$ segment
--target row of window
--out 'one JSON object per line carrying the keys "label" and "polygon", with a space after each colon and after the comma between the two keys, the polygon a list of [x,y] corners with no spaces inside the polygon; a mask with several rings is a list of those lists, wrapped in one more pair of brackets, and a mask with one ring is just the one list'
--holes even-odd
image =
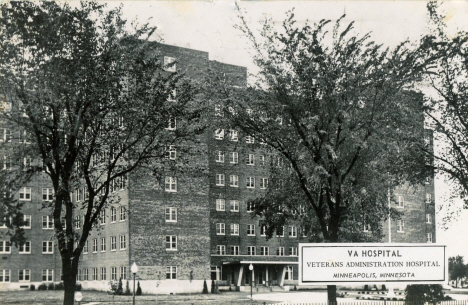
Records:
{"label": "row of window", "polygon": [[[126,207],[122,206],[117,209],[116,207],[110,207],[110,223],[115,223],[117,222],[117,218],[119,218],[118,221],[121,222],[126,221],[127,217],[126,211]],[[102,209],[100,212],[98,220],[100,226],[101,225],[105,225],[107,221],[107,216],[106,209]],[[84,224],[84,215],[81,216],[77,215],[74,220],[75,228],[77,230],[81,228],[82,224],[83,222]],[[116,216],[119,215],[119,217]],[[119,211],[118,213],[116,212]]]}
{"label": "row of window", "polygon": [[[99,268],[95,267],[88,269],[89,268],[78,269],[77,281],[87,281],[91,280],[95,281],[100,280],[108,280],[107,271],[107,267],[101,267]],[[117,280],[120,278],[124,280],[128,278],[127,270],[127,266],[120,266],[120,272],[118,275],[118,267],[110,267],[110,280]]]}
{"label": "row of window", "polygon": [[[18,270],[18,281],[21,282],[30,282],[31,280],[31,270],[25,269],[21,269],[23,270]],[[43,269],[42,272],[42,281],[45,282],[53,282],[54,280],[54,270],[52,269]],[[11,270],[0,270],[0,282],[10,282],[11,280]]]}
{"label": "row of window", "polygon": [[[229,186],[232,187],[239,187],[239,176],[237,175],[230,175],[229,178]],[[215,185],[218,186],[225,186],[225,175],[223,174],[216,174],[215,181]],[[255,177],[246,177],[246,187],[249,188],[255,188],[256,186],[256,181]],[[260,178],[260,189],[266,189],[268,185],[268,178]]]}
{"label": "row of window", "polygon": [[[218,163],[225,163],[225,152],[220,150],[219,149],[216,153],[215,162]],[[238,164],[239,162],[239,157],[238,152],[230,152],[229,155],[229,163],[234,164]],[[247,154],[245,159],[246,165],[250,165],[252,166],[256,164],[256,159],[255,154]],[[258,164],[263,166],[264,164],[265,166],[265,156],[261,154],[258,158]]]}
{"label": "row of window", "polygon": [[[52,241],[42,241],[42,254],[53,254],[54,252],[54,242]],[[0,253],[5,254],[11,254],[11,245],[10,241],[0,241]],[[19,254],[31,254],[31,241],[25,241],[25,243],[19,247]]]}
{"label": "row of window", "polygon": [[[117,236],[111,236],[110,239],[110,251],[117,251],[117,246],[119,246],[119,250],[124,251],[122,250],[126,250],[127,246],[127,239],[126,235],[120,235],[119,237],[119,241],[117,244]],[[98,243],[98,239],[96,238],[92,239],[91,242],[91,249],[92,253],[102,252],[106,252],[107,248],[107,246],[106,237],[101,237],[100,240],[100,246]],[[88,254],[90,249],[89,246],[89,241],[87,240],[83,248],[83,254]]]}
{"label": "row of window", "polygon": [[[226,235],[226,227],[225,223],[216,223],[216,235]],[[294,226],[288,226],[288,237],[294,238],[298,238],[298,227]],[[234,235],[239,236],[239,224],[235,223],[230,223],[230,235]],[[246,230],[247,236],[256,236],[255,229],[255,224],[246,224]],[[260,236],[266,236],[266,225],[260,225]],[[276,233],[276,237],[284,237],[284,226],[282,229],[278,229]],[[303,229],[301,237],[307,237],[305,232]]]}
{"label": "row of window", "polygon": [[[399,195],[398,197],[397,195],[397,207],[400,208],[404,208],[405,206],[405,201],[404,196]],[[433,200],[432,195],[431,193],[426,193],[425,196],[425,202],[428,203],[432,203]]]}
{"label": "row of window", "polygon": [[[237,142],[239,139],[239,135],[237,131],[235,130],[230,130],[227,132],[226,133],[224,129],[216,129],[214,133],[214,138],[217,140],[222,140],[226,137],[225,136],[229,137],[229,140],[235,142]],[[245,135],[245,143],[250,144],[254,144],[255,142],[255,138],[252,136],[247,135],[246,137]]]}
{"label": "row of window", "polygon": [[[256,255],[265,256],[270,256],[270,247],[266,246],[259,246],[260,250],[258,254],[257,253],[257,247],[255,246],[248,246],[246,250],[247,250],[247,255],[252,256]],[[216,248],[216,254],[219,255],[226,255],[226,246],[224,245],[217,245]],[[229,255],[240,255],[239,248],[239,246],[230,246],[230,250]],[[297,256],[298,254],[298,248],[296,247],[289,247],[288,250],[288,255],[291,256]],[[276,256],[285,256],[285,247],[278,247],[276,251]]]}
{"label": "row of window", "polygon": [[[1,129],[0,142],[10,142],[12,139],[12,133],[11,129],[7,128],[3,128]],[[31,136],[28,132],[24,130],[20,130],[18,136],[19,134],[18,141],[19,139],[19,143],[29,144],[31,143],[30,140]]]}

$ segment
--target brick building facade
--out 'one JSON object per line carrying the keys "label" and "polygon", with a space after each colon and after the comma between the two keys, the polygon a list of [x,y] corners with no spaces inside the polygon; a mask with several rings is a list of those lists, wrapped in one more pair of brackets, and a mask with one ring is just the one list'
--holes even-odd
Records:
{"label": "brick building facade", "polygon": [[[249,285],[252,277],[256,285],[270,285],[283,286],[297,284],[298,270],[297,248],[299,242],[308,242],[300,228],[293,225],[285,226],[283,233],[267,241],[262,231],[261,217],[252,217],[251,207],[246,204],[247,199],[254,198],[264,191],[268,182],[268,157],[252,143],[252,139],[236,132],[219,130],[207,132],[199,138],[199,152],[193,156],[186,173],[166,172],[163,180],[144,172],[134,173],[115,190],[120,200],[104,212],[102,219],[90,235],[81,257],[78,280],[86,288],[108,290],[110,280],[131,279],[130,266],[135,261],[139,267],[138,275],[143,291],[159,293],[201,292],[204,280],[217,280],[221,284],[241,289]],[[7,228],[0,226],[1,250],[0,289],[16,289],[34,284],[60,282],[61,260],[54,239],[53,227],[49,221],[51,211],[42,208],[43,204],[52,199],[52,191],[44,173],[38,178],[21,189],[17,196],[24,205],[23,212],[30,221],[30,226],[24,229],[28,243],[21,250],[8,244]],[[404,213],[403,220],[390,223],[392,242],[435,242],[434,180],[429,179],[425,185],[415,188],[401,187],[397,190],[398,206]],[[177,67],[195,80],[211,69],[237,81],[239,86],[246,85],[247,69],[209,60],[208,53],[174,46],[160,45],[161,56],[168,61],[177,60]],[[8,142],[6,136],[12,131],[3,122],[2,129],[3,142]],[[73,202],[83,200],[83,195],[78,189],[72,196]],[[76,229],[80,231],[80,215],[76,215]],[[168,157],[177,162],[178,155],[174,153]],[[248,267],[251,263],[254,267],[252,275]],[[209,174],[195,174],[198,170]],[[388,234],[383,241],[388,241]]]}

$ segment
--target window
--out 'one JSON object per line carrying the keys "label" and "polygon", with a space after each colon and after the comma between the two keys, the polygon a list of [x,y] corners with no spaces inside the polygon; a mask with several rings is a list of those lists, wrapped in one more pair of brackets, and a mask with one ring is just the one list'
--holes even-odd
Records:
{"label": "window", "polygon": [[237,200],[230,200],[230,211],[233,212],[239,212],[239,201]]}
{"label": "window", "polygon": [[230,249],[231,249],[231,253],[229,254],[234,255],[239,255],[239,246],[231,246]]}
{"label": "window", "polygon": [[219,211],[225,211],[225,199],[216,199],[216,210]]}
{"label": "window", "polygon": [[246,209],[248,213],[254,212],[254,210],[255,206],[253,202],[247,202],[246,205]]}
{"label": "window", "polygon": [[426,177],[425,180],[425,184],[429,185],[431,182],[430,177]]}
{"label": "window", "polygon": [[54,226],[53,219],[51,216],[42,216],[42,228],[45,229],[53,229]]}
{"label": "window", "polygon": [[231,225],[230,223],[230,234],[233,235],[239,235],[239,224],[232,223]]}
{"label": "window", "polygon": [[432,222],[432,215],[430,214],[426,214],[426,223],[431,224]]}
{"label": "window", "polygon": [[168,119],[168,127],[165,129],[170,130],[172,130],[170,131],[176,130],[177,122],[176,123],[176,118],[171,117],[171,118]]}
{"label": "window", "polygon": [[173,207],[166,207],[165,210],[165,221],[168,222],[177,222],[177,208]]}
{"label": "window", "polygon": [[88,281],[89,279],[89,274],[88,269],[83,269],[83,279],[84,281]]}
{"label": "window", "polygon": [[177,267],[175,266],[167,266],[166,269],[166,279],[174,280],[177,279]]}
{"label": "window", "polygon": [[307,232],[305,228],[303,226],[301,229],[301,237],[305,238],[306,236],[307,238]]}
{"label": "window", "polygon": [[255,236],[255,225],[251,224],[248,224],[247,227],[247,236]]}
{"label": "window", "polygon": [[216,154],[216,159],[215,161],[219,163],[224,163],[225,157],[224,151],[217,151]]}
{"label": "window", "polygon": [[246,136],[246,143],[251,144],[253,144],[255,141],[254,137],[250,136]]}
{"label": "window", "polygon": [[125,266],[121,266],[120,269],[120,277],[123,279],[127,279],[127,267]]}
{"label": "window", "polygon": [[266,236],[266,231],[267,227],[264,223],[260,223],[260,235],[262,236]]}
{"label": "window", "polygon": [[279,247],[277,250],[277,255],[280,256],[284,256],[285,254],[284,247]]}
{"label": "window", "polygon": [[111,267],[111,280],[118,280],[117,275],[117,267]]}
{"label": "window", "polygon": [[11,252],[11,246],[10,241],[0,241],[0,253],[5,254],[10,254]]}
{"label": "window", "polygon": [[116,245],[117,243],[116,236],[112,236],[110,237],[111,241],[111,251],[116,251],[117,247]]}
{"label": "window", "polygon": [[253,177],[247,177],[246,180],[246,184],[247,188],[255,188],[255,178]]}
{"label": "window", "polygon": [[164,66],[164,70],[170,72],[176,72],[176,61],[174,57],[164,56],[163,60]]}
{"label": "window", "polygon": [[247,249],[247,255],[251,255],[252,256],[256,255],[256,247],[254,246],[248,246]]}
{"label": "window", "polygon": [[83,254],[88,254],[88,240],[86,240],[84,245],[83,248]]}
{"label": "window", "polygon": [[285,275],[284,279],[287,280],[293,280],[293,267],[291,266],[286,266]]}
{"label": "window", "polygon": [[269,256],[269,247],[266,246],[262,246],[260,250],[261,250],[260,255],[265,256]]}
{"label": "window", "polygon": [[230,186],[233,187],[238,187],[239,185],[239,180],[238,175],[230,175]]}
{"label": "window", "polygon": [[167,236],[166,237],[166,250],[177,250],[177,236],[171,235]]}
{"label": "window", "polygon": [[219,255],[226,255],[226,249],[224,245],[217,245],[216,248],[216,253]]}
{"label": "window", "polygon": [[30,137],[29,138],[29,133],[25,130],[20,130],[19,135],[19,142],[22,143],[26,144],[30,144],[30,142],[28,141]]}
{"label": "window", "polygon": [[370,224],[366,223],[364,223],[364,227],[363,232],[368,232],[372,229],[371,228]]}
{"label": "window", "polygon": [[175,177],[165,177],[165,191],[168,192],[177,192],[177,178]]}
{"label": "window", "polygon": [[31,273],[30,270],[19,270],[18,273],[18,277],[20,282],[28,282],[30,281],[30,277]]}
{"label": "window", "polygon": [[176,146],[174,145],[169,145],[169,146],[167,150],[167,158],[171,160],[176,160],[177,154]]}
{"label": "window", "polygon": [[45,254],[53,254],[53,241],[43,241],[42,244],[42,253]]}
{"label": "window", "polygon": [[97,253],[98,249],[98,243],[97,239],[93,239],[93,253]]}
{"label": "window", "polygon": [[255,160],[255,155],[253,154],[248,154],[246,160],[246,164],[249,165],[254,165],[255,163],[254,158]]}
{"label": "window", "polygon": [[82,281],[83,276],[82,273],[83,272],[82,269],[78,269],[77,277],[76,280],[78,281]]}
{"label": "window", "polygon": [[52,201],[53,199],[53,189],[51,188],[43,188],[42,191],[42,197],[43,201]]}
{"label": "window", "polygon": [[30,254],[31,252],[31,243],[30,241],[26,241],[23,245],[20,245],[19,249],[19,253],[22,254]]}
{"label": "window", "polygon": [[10,282],[11,274],[11,270],[0,270],[0,282]]}
{"label": "window", "polygon": [[9,142],[11,139],[11,130],[7,128],[3,128],[3,136],[1,140],[5,142]]}
{"label": "window", "polygon": [[225,223],[216,223],[216,234],[219,235],[225,235]]}
{"label": "window", "polygon": [[11,161],[10,157],[6,156],[3,156],[2,160],[2,164],[1,169],[6,170],[11,170]]}
{"label": "window", "polygon": [[31,215],[23,215],[23,219],[24,225],[20,228],[27,229],[31,229]]}
{"label": "window", "polygon": [[432,233],[427,233],[426,236],[426,242],[428,243],[432,243],[433,242],[432,239]]}
{"label": "window", "polygon": [[428,204],[432,203],[432,194],[430,193],[426,193],[426,203]]}
{"label": "window", "polygon": [[[82,190],[80,189],[76,189],[75,192],[75,197],[77,202],[80,202],[82,199]],[[112,185],[113,187],[113,184]]]}
{"label": "window", "polygon": [[398,196],[398,208],[404,208],[404,196]]}
{"label": "window", "polygon": [[126,219],[126,208],[122,206],[120,208],[120,221],[125,221]]}
{"label": "window", "polygon": [[101,267],[100,272],[101,270],[101,280],[106,280],[106,269],[105,267]]}
{"label": "window", "polygon": [[231,152],[230,157],[230,163],[233,164],[238,164],[238,152]]}
{"label": "window", "polygon": [[19,194],[19,200],[22,201],[31,201],[31,188],[25,187],[24,187],[20,189]]}
{"label": "window", "polygon": [[115,223],[116,221],[116,209],[115,207],[111,207],[110,209],[111,217],[111,223]]}
{"label": "window", "polygon": [[96,281],[98,280],[98,268],[92,268],[93,272],[93,279],[91,280]]}
{"label": "window", "polygon": [[264,155],[260,155],[259,158],[260,165],[264,166],[265,164],[265,156]]}
{"label": "window", "polygon": [[25,157],[23,159],[22,169],[23,171],[27,171],[31,169],[31,158]]}
{"label": "window", "polygon": [[78,215],[79,216],[75,216],[75,222],[74,220],[75,225],[75,229],[78,229],[76,230],[80,229],[81,225],[80,220],[80,216]]}
{"label": "window", "polygon": [[298,251],[297,247],[289,247],[288,255],[291,256],[297,256],[297,251]]}
{"label": "window", "polygon": [[218,140],[223,140],[224,138],[224,129],[218,129],[216,130],[215,131],[215,139]]}
{"label": "window", "polygon": [[225,115],[223,113],[221,107],[218,103],[216,106],[215,104],[215,116],[222,117]]}
{"label": "window", "polygon": [[293,238],[297,237],[297,227],[295,226],[290,226],[289,229],[288,235]]}
{"label": "window", "polygon": [[126,236],[124,235],[120,235],[119,239],[120,241],[120,250],[125,250],[126,248]]}
{"label": "window", "polygon": [[53,269],[43,269],[42,272],[42,281],[45,282],[53,282]]}
{"label": "window", "polygon": [[404,221],[402,220],[398,220],[397,223],[397,232],[404,232]]}
{"label": "window", "polygon": [[230,140],[233,141],[238,141],[238,132],[235,130],[230,130]]}
{"label": "window", "polygon": [[106,215],[104,207],[100,212],[100,216],[99,221],[100,221],[100,225],[105,225],[106,223]]}
{"label": "window", "polygon": [[266,189],[268,185],[268,178],[261,178],[260,184],[260,188],[262,189]]}
{"label": "window", "polygon": [[106,239],[107,238],[103,237],[101,239],[101,252],[106,252]]}
{"label": "window", "polygon": [[216,182],[215,180],[216,186],[224,186],[225,184],[225,175],[223,174],[216,174]]}
{"label": "window", "polygon": [[276,233],[277,235],[275,236],[280,237],[284,237],[284,227],[280,227],[276,229]]}

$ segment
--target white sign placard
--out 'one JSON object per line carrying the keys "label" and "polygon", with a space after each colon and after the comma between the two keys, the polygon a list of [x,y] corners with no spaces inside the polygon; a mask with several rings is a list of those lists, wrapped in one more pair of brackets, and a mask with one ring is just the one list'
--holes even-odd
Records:
{"label": "white sign placard", "polygon": [[299,244],[299,284],[305,285],[310,284],[368,283],[381,282],[422,283],[445,283],[447,279],[447,270],[445,246],[430,244],[363,244],[334,243],[324,244]]}

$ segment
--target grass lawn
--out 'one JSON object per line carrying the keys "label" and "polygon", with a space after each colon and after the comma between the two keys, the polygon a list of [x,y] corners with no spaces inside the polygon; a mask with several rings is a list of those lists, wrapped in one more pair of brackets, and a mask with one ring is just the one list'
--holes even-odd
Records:
{"label": "grass lawn", "polygon": [[[192,304],[196,305],[205,304],[221,304],[225,305],[232,304],[264,304],[265,301],[259,300],[250,301],[250,292],[222,292],[218,294],[201,294],[165,295],[148,295],[136,296],[136,305],[172,304]],[[25,304],[48,305],[58,305],[63,303],[63,291],[12,291],[8,292],[0,292],[0,304]],[[112,296],[104,292],[90,291],[82,291],[83,297],[81,305],[93,302],[99,302],[105,304],[132,304],[133,296]],[[266,304],[271,304],[271,301],[266,301]]]}

